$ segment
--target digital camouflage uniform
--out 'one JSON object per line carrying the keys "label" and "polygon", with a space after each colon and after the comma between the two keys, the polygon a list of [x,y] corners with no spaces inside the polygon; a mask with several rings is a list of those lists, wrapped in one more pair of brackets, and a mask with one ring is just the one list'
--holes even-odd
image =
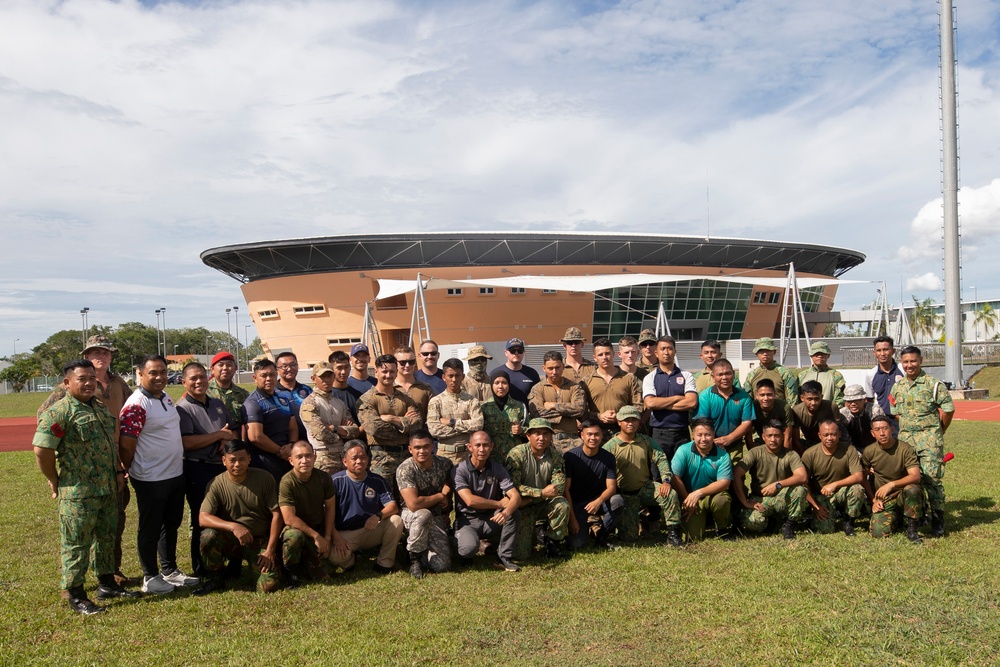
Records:
{"label": "digital camouflage uniform", "polygon": [[565,467],[563,458],[552,446],[548,447],[541,461],[551,466],[549,483],[555,486],[558,494],[555,498],[544,498],[540,495],[543,487],[533,487],[526,484],[526,477],[534,456],[528,443],[516,447],[508,454],[507,467],[513,484],[518,490],[523,500],[519,508],[521,514],[514,552],[516,558],[523,559],[529,555],[533,546],[536,522],[547,523],[547,533],[549,538],[557,542],[565,539],[568,533],[570,506],[564,495],[565,489]]}
{"label": "digital camouflage uniform", "polygon": [[[897,441],[890,447],[884,450],[877,442],[867,446],[862,454],[861,464],[865,470],[871,469],[874,473],[876,491],[890,481],[897,481],[906,477],[909,469],[919,466],[918,458],[913,448],[905,442]],[[909,484],[901,490],[898,489],[889,495],[881,512],[873,512],[870,524],[870,532],[873,537],[887,537],[893,533],[903,517],[916,520],[924,514],[924,493],[918,484]]]}
{"label": "digital camouflage uniform", "polygon": [[[619,538],[628,541],[638,540],[640,520],[639,513],[644,508],[658,506],[662,511],[662,517],[665,527],[680,525],[680,506],[677,492],[671,488],[665,497],[656,493],[661,483],[670,484],[672,473],[666,456],[658,444],[648,436],[637,433],[631,443],[623,441],[619,433],[602,447],[615,456],[616,462],[618,491],[625,502],[625,508],[621,516],[617,531]],[[624,451],[634,447],[645,450],[644,461],[639,461],[636,470]],[[634,480],[639,480],[637,487],[629,484]]]}
{"label": "digital camouflage uniform", "polygon": [[482,410],[484,421],[484,429],[490,436],[494,446],[490,458],[505,467],[507,463],[507,456],[511,450],[522,443],[522,436],[513,435],[511,431],[511,424],[516,423],[525,424],[526,408],[524,404],[509,397],[503,409],[491,399],[482,404]]}
{"label": "digital camouflage uniform", "polygon": [[948,413],[954,412],[954,404],[945,384],[921,371],[913,381],[904,376],[896,381],[890,393],[891,412],[899,419],[899,439],[911,445],[918,459],[921,472],[921,483],[930,509],[943,511],[945,504],[945,492],[943,484],[944,467],[943,458],[944,453],[943,430],[938,410]]}
{"label": "digital camouflage uniform", "polygon": [[228,389],[220,387],[214,376],[209,382],[206,392],[209,397],[220,399],[225,404],[234,433],[240,436],[240,430],[245,425],[242,418],[241,411],[243,404],[248,398],[250,392],[233,382]]}
{"label": "digital camouflage uniform", "polygon": [[[327,392],[317,389],[302,401],[299,412],[299,417],[306,430],[305,434],[316,453],[315,468],[331,475],[344,469],[342,454],[344,441],[360,437],[360,429],[353,421],[349,408],[344,402]],[[333,426],[345,428],[347,434],[346,438],[341,438]]]}
{"label": "digital camouflage uniform", "polygon": [[270,572],[262,572],[258,564],[258,557],[267,547],[269,536],[255,537],[247,545],[241,545],[230,531],[218,531],[214,529],[202,528],[200,546],[202,560],[207,570],[214,573],[221,572],[226,565],[226,562],[239,559],[247,561],[251,570],[257,577],[257,589],[261,592],[270,593],[281,587],[280,567],[276,563]]}
{"label": "digital camouflage uniform", "polygon": [[98,576],[115,573],[114,544],[117,525],[117,472],[119,465],[115,440],[115,419],[100,400],[94,397],[86,404],[68,394],[42,413],[32,443],[34,447],[55,450],[58,473],[58,509],[60,525],[62,588],[68,590],[84,586],[92,545],[94,554],[94,570]]}
{"label": "digital camouflage uniform", "polygon": [[773,496],[764,497],[761,493],[761,489],[770,484],[790,477],[792,473],[803,465],[797,453],[791,450],[782,449],[778,455],[771,454],[764,445],[750,450],[744,459],[736,468],[734,476],[738,481],[749,471],[751,478],[751,493],[747,499],[751,504],[760,503],[764,508],[763,512],[750,508],[742,508],[740,514],[742,526],[750,532],[759,533],[767,529],[770,517],[781,517],[793,522],[801,521],[808,505],[805,486],[783,487]]}
{"label": "digital camouflage uniform", "polygon": [[776,398],[785,401],[790,405],[794,405],[798,402],[799,394],[799,387],[797,378],[790,370],[775,361],[770,369],[763,366],[757,366],[749,372],[743,383],[743,388],[754,397],[756,393],[757,384],[761,379],[768,378],[772,380],[774,384]]}
{"label": "digital camouflage uniform", "polygon": [[[450,503],[450,493],[448,507],[437,506],[412,510],[405,504],[401,516],[403,524],[408,531],[407,550],[412,555],[419,555],[425,560],[422,564],[427,566],[433,573],[447,571],[451,566],[451,546],[448,534]],[[434,455],[429,469],[421,468],[412,457],[403,462],[396,471],[398,489],[415,489],[418,496],[425,497],[440,493],[445,486],[451,484],[452,462],[446,457]]]}

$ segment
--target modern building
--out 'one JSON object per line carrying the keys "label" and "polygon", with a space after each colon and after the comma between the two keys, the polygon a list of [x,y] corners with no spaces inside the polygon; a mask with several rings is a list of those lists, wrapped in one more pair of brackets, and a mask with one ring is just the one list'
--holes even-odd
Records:
{"label": "modern building", "polygon": [[[752,338],[779,333],[790,264],[794,266],[805,313],[831,311],[840,276],[866,259],[861,252],[819,245],[750,240],[657,235],[452,232],[354,235],[241,244],[209,249],[200,255],[204,263],[238,280],[264,348],[272,353],[291,348],[305,363],[325,359],[332,350],[345,350],[361,339],[366,328],[366,306],[382,350],[410,342],[411,330],[428,331],[439,344],[466,344],[521,338],[531,344],[556,344],[568,326],[579,326],[587,338],[633,336],[655,321],[661,302],[672,334],[682,340]],[[822,335],[823,324],[809,334]]]}

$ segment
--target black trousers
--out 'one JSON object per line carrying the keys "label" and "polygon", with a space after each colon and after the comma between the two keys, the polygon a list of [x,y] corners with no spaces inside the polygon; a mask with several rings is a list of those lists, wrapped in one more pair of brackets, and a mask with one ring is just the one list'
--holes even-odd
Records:
{"label": "black trousers", "polygon": [[[144,576],[154,576],[160,572],[169,572],[176,569],[176,552],[178,529],[182,521],[184,505],[184,475],[170,479],[152,482],[146,482],[131,478],[138,511],[137,550],[140,563]],[[157,567],[157,555],[159,559],[159,567]]]}
{"label": "black trousers", "polygon": [[201,528],[198,519],[199,512],[208,486],[215,477],[226,472],[225,467],[221,464],[184,460],[185,493],[190,513],[190,547],[193,576],[200,577],[209,576],[201,560],[200,545]]}
{"label": "black trousers", "polygon": [[652,439],[659,444],[669,460],[672,460],[676,449],[681,445],[691,441],[690,433],[688,427],[676,428],[670,428],[652,427]]}

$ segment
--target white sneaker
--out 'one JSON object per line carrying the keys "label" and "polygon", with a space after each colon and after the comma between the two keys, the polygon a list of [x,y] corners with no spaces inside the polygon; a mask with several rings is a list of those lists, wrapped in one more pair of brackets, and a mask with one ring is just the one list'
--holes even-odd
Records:
{"label": "white sneaker", "polygon": [[171,593],[175,590],[175,586],[165,581],[162,575],[159,574],[155,576],[144,576],[141,589],[143,593],[160,594],[164,594]]}
{"label": "white sneaker", "polygon": [[198,585],[200,580],[196,577],[188,576],[178,569],[176,569],[169,573],[161,573],[161,577],[166,583],[176,587],[180,587],[184,586],[189,587]]}

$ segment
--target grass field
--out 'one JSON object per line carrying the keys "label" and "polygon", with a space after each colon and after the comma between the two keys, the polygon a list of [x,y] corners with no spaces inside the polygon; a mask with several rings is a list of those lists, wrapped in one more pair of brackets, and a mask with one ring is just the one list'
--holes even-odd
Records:
{"label": "grass field", "polygon": [[[856,539],[802,533],[792,543],[773,536],[728,543],[712,541],[673,552],[654,542],[608,554],[582,553],[564,562],[531,561],[520,574],[504,573],[485,566],[413,580],[404,572],[375,578],[367,561],[329,585],[312,585],[264,596],[252,592],[246,578],[242,589],[198,599],[186,592],[112,605],[107,614],[85,619],[70,612],[58,595],[59,572],[56,509],[30,453],[0,454],[0,474],[5,481],[0,510],[5,539],[0,554],[0,664],[144,664],[533,665],[774,665],[995,664],[1000,628],[1000,571],[996,549],[1000,539],[1000,483],[995,462],[1000,456],[1000,424],[960,422],[949,433],[948,446],[957,456],[947,467],[949,537],[914,546],[900,536],[876,542],[860,532]],[[125,570],[136,575],[134,503],[130,510]],[[186,538],[177,548],[182,568],[188,565]]]}
{"label": "grass field", "polygon": [[974,382],[977,389],[988,389],[992,399],[996,400],[996,397],[1000,396],[1000,366],[983,366],[976,374],[969,378],[970,382]]}

